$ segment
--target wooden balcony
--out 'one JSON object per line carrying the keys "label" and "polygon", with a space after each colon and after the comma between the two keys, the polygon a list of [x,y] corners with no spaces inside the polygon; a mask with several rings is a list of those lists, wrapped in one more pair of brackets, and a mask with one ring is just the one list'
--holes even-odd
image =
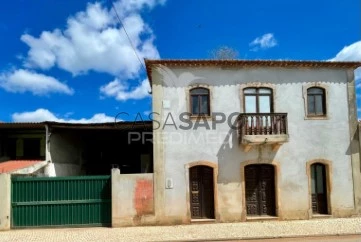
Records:
{"label": "wooden balcony", "polygon": [[277,150],[283,143],[288,142],[288,130],[287,113],[245,113],[239,115],[238,120],[238,126],[239,142],[244,148],[246,152],[250,150],[254,145],[267,144],[271,144],[273,150]]}

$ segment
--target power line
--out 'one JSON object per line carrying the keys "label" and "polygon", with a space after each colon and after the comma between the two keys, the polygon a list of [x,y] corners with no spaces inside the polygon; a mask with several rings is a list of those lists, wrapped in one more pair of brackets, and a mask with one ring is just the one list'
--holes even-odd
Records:
{"label": "power line", "polygon": [[118,20],[122,27],[126,35],[133,50],[133,51],[135,54],[138,60],[141,65],[141,66],[145,72],[146,74],[146,69],[143,62],[141,60],[136,50],[136,49],[133,44],[132,41],[129,36],[124,24],[123,23],[115,7],[113,0],[109,0]]}

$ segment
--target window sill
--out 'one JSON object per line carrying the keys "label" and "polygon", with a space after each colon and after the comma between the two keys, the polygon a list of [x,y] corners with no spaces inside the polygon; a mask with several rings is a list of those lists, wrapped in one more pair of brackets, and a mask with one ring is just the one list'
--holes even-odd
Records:
{"label": "window sill", "polygon": [[212,116],[200,115],[191,115],[190,118],[192,120],[200,121],[205,120],[213,120],[213,117]]}
{"label": "window sill", "polygon": [[330,119],[329,116],[306,116],[305,115],[304,120],[328,120]]}

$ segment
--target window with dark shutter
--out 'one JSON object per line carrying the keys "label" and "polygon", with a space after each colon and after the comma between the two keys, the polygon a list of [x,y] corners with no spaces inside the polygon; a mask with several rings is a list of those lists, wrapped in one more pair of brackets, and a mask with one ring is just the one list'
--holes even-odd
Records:
{"label": "window with dark shutter", "polygon": [[206,116],[210,116],[210,94],[209,89],[205,88],[194,88],[190,90],[190,97],[191,111],[192,115],[198,116],[202,115]]}
{"label": "window with dark shutter", "polygon": [[325,116],[326,114],[326,109],[325,90],[322,88],[316,87],[312,87],[307,89],[307,106],[308,116]]}

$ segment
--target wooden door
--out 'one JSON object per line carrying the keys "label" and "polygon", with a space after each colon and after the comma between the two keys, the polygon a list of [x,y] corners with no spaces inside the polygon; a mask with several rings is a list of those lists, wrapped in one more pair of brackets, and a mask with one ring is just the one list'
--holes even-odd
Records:
{"label": "wooden door", "polygon": [[213,177],[213,168],[205,166],[197,166],[190,168],[190,197],[191,215],[192,219],[214,219],[214,200]]}
{"label": "wooden door", "polygon": [[318,214],[328,214],[327,194],[326,179],[326,170],[324,165],[319,163],[318,163],[311,165],[311,175],[312,205],[312,209],[313,213]]}
{"label": "wooden door", "polygon": [[272,165],[249,165],[245,167],[245,177],[246,199],[246,207],[248,216],[266,216],[264,215],[272,216],[276,216],[275,207],[275,191],[274,168]]}

